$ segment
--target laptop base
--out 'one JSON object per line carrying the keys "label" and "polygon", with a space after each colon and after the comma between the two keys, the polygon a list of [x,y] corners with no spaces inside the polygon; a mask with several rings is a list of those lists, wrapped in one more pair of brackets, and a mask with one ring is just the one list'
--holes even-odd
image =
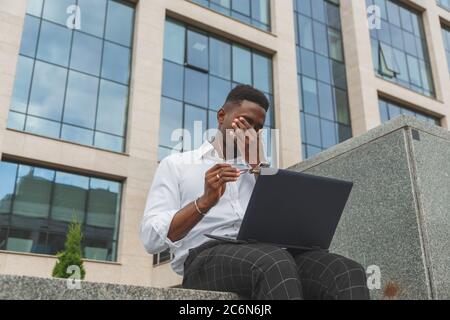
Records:
{"label": "laptop base", "polygon": [[[239,240],[234,238],[223,236],[218,236],[209,234],[205,234],[205,236],[211,239],[234,244],[250,244],[259,243],[263,244],[264,243],[258,241],[249,239],[250,240]],[[276,246],[281,248],[286,249],[291,252],[315,251],[327,251],[328,253],[328,249],[323,249],[319,247],[310,247],[300,246],[290,245],[286,245],[271,243],[265,243],[264,244],[268,244]]]}

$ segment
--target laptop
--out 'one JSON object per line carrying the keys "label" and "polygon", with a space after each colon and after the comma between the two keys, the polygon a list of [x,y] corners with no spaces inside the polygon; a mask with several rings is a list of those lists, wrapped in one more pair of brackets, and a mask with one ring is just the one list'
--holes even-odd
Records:
{"label": "laptop", "polygon": [[248,243],[263,243],[275,245],[287,249],[312,250],[328,250],[343,211],[353,186],[352,182],[286,170],[278,169],[275,174],[264,174],[264,170],[275,170],[270,168],[263,168],[262,174],[258,177],[243,219],[237,238],[224,237],[208,234],[204,235],[216,240],[239,244]]}

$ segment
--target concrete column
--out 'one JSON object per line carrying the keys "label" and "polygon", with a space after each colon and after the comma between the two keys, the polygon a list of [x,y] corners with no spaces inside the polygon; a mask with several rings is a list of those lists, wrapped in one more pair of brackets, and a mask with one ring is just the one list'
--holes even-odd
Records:
{"label": "concrete column", "polygon": [[353,136],[359,135],[377,126],[381,123],[379,112],[378,103],[377,92],[373,85],[374,73],[371,51],[370,35],[367,23],[367,18],[365,1],[359,0],[357,1],[341,1],[341,18],[346,69],[351,120]]}

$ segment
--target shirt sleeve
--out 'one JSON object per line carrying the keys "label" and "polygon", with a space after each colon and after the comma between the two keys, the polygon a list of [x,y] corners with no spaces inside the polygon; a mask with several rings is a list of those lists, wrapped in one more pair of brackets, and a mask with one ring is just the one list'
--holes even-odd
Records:
{"label": "shirt sleeve", "polygon": [[178,171],[170,156],[161,161],[156,171],[148,196],[140,231],[141,240],[147,252],[151,254],[156,254],[163,251],[168,248],[177,248],[181,246],[183,240],[172,242],[167,236],[171,222],[174,216],[180,209],[181,202],[180,197]]}

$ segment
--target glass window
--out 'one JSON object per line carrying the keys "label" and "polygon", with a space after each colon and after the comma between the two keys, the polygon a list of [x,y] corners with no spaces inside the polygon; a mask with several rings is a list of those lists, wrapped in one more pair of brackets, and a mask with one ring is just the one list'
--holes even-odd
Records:
{"label": "glass window", "polygon": [[107,0],[94,0],[96,1],[88,0],[78,0],[78,5],[80,9],[81,13],[82,21],[80,30],[98,37],[103,37],[104,33],[104,27],[105,15]]}
{"label": "glass window", "polygon": [[33,60],[23,56],[19,56],[16,71],[16,76],[15,80],[13,93],[11,101],[11,110],[22,112],[26,112],[31,81],[31,77],[33,68]]}
{"label": "glass window", "polygon": [[185,45],[184,41],[185,37],[185,28],[180,24],[173,21],[167,20],[165,23],[165,27],[164,38],[165,36],[164,45],[164,55],[165,59],[171,61],[175,62],[179,64],[184,64],[184,57]]}
{"label": "glass window", "polygon": [[[315,20],[313,24],[314,36],[314,46],[315,52],[321,54],[325,56],[328,56],[328,48],[327,43],[328,45],[327,36],[327,29],[325,25],[316,21]],[[330,51],[332,50],[330,47]]]}
{"label": "glass window", "polygon": [[402,114],[415,116],[417,118],[421,120],[428,121],[437,125],[440,126],[440,119],[422,112],[414,110],[410,107],[397,103],[391,101],[380,97],[379,100],[379,107],[381,120],[383,123],[396,117]]}
{"label": "glass window", "polygon": [[323,119],[324,118],[331,120],[334,120],[333,102],[331,86],[328,85],[320,82],[318,82],[318,95],[319,97],[320,115]]}
{"label": "glass window", "polygon": [[189,0],[203,6],[208,7],[213,10],[234,18],[244,23],[249,24],[266,31],[270,31],[270,0]]}
{"label": "glass window", "polygon": [[92,145],[93,143],[93,138],[94,132],[91,130],[86,129],[74,126],[62,124],[61,138],[65,140],[80,144],[88,145]]}
{"label": "glass window", "polygon": [[25,115],[20,113],[10,111],[7,124],[8,128],[16,130],[20,130],[20,131],[24,130],[25,119]]}
{"label": "glass window", "polygon": [[336,126],[335,122],[330,121],[322,119],[321,122],[321,127],[322,145],[324,148],[328,148],[333,146],[337,144],[338,142],[336,132]]}
{"label": "glass window", "polygon": [[298,19],[299,38],[300,36],[299,42],[301,46],[308,49],[313,50],[313,37],[312,24],[312,20],[305,17],[301,15],[297,15]]}
{"label": "glass window", "polygon": [[183,147],[184,151],[193,150],[199,148],[203,143],[203,134],[206,130],[207,120],[207,110],[189,105],[185,105],[184,124],[184,128],[187,135],[183,137]]}
{"label": "glass window", "polygon": [[297,69],[300,88],[300,104],[302,136],[302,150],[304,158],[310,157],[326,149],[351,137],[349,109],[347,94],[347,84],[342,41],[339,2],[322,0],[294,0],[294,15],[298,29],[297,54]]}
{"label": "glass window", "polygon": [[320,127],[320,122],[318,117],[313,116],[306,114],[305,117],[306,141],[308,144],[312,144],[317,146],[321,146]]}
{"label": "glass window", "polygon": [[68,7],[75,4],[77,0],[45,0],[44,3],[43,14],[43,18],[50,21],[66,26],[66,23],[69,16],[67,12]]}
{"label": "glass window", "polygon": [[[16,72],[16,76],[7,127],[53,138],[94,146],[112,151],[123,152],[125,143],[125,123],[127,106],[122,103],[128,103],[128,89],[131,67],[131,42],[134,20],[134,6],[123,0],[98,0],[94,1],[82,0],[29,0]],[[107,92],[106,85],[100,88],[100,84],[107,80],[113,82],[117,90],[114,94],[118,99],[109,105],[118,112],[110,115],[110,119],[106,121],[104,113],[106,96],[112,94]],[[66,20],[73,17],[67,9],[72,4],[78,4],[82,16],[80,29],[73,30],[66,26]],[[183,69],[178,75],[179,82],[183,83]],[[177,98],[182,99],[183,91],[180,87]],[[96,134],[97,130],[103,129],[107,131]],[[104,90],[99,98],[100,89]]]}
{"label": "glass window", "polygon": [[447,59],[448,69],[450,73],[450,27],[446,26],[447,25],[442,25],[442,32],[444,43],[444,45],[446,52]]}
{"label": "glass window", "polygon": [[39,43],[37,53],[37,58],[48,62],[58,64],[63,66],[67,66],[69,57],[71,37],[71,32],[67,27],[59,26],[49,22],[42,21],[41,31],[40,32]]}
{"label": "glass window", "polygon": [[27,12],[28,14],[40,17],[42,14],[43,0],[28,0],[27,5]]}
{"label": "glass window", "polygon": [[257,53],[253,53],[253,71],[254,87],[264,92],[271,92],[272,88],[272,76],[271,69],[272,71],[271,63],[272,63],[271,59],[266,56]]}
{"label": "glass window", "polygon": [[22,37],[21,41],[20,54],[28,56],[33,57],[35,56],[39,30],[40,20],[37,18],[26,14],[25,18],[23,30]]}
{"label": "glass window", "polygon": [[232,0],[232,9],[245,15],[250,15],[250,0]]}
{"label": "glass window", "polygon": [[329,2],[324,2],[326,3],[327,17],[328,25],[336,29],[341,29],[340,13],[339,8],[336,4],[333,4]]}
{"label": "glass window", "polygon": [[328,36],[329,48],[330,52],[329,53],[330,57],[334,59],[339,61],[343,61],[343,53],[341,37],[340,33],[336,30],[331,28],[328,28]]}
{"label": "glass window", "polygon": [[186,69],[185,74],[185,89],[184,98],[187,103],[193,104],[198,106],[207,107],[208,95],[208,75],[202,72],[200,72],[190,69]]}
{"label": "glass window", "polygon": [[100,148],[117,152],[122,152],[124,148],[124,140],[123,138],[116,135],[107,134],[99,131],[95,131],[94,140],[94,146]]}
{"label": "glass window", "polygon": [[[256,21],[261,23],[264,25],[269,25],[270,23],[270,5],[269,0],[251,0],[251,4],[252,18]],[[258,24],[261,28],[265,29],[265,28],[261,26]]]}
{"label": "glass window", "polygon": [[28,113],[34,115],[50,119],[59,121],[61,117],[64,99],[64,94],[67,75],[67,69],[61,68],[53,65],[38,61],[36,61],[35,66]]}
{"label": "glass window", "polygon": [[323,23],[326,23],[325,5],[324,1],[311,1],[312,16],[314,19],[319,21]]}
{"label": "glass window", "polygon": [[[84,240],[82,246],[85,258],[95,257],[100,260],[116,261],[117,233],[119,222],[121,183],[118,182],[89,177],[60,171],[56,171],[34,166],[23,165],[7,162],[0,162],[0,219],[1,223],[0,232],[0,248],[5,250],[46,254],[55,254],[63,249],[69,223],[75,219],[80,222]],[[107,252],[101,256],[100,252]]]}
{"label": "glass window", "polygon": [[219,110],[224,104],[226,100],[227,96],[231,89],[231,84],[230,82],[216,77],[210,76],[209,86],[210,84],[209,93],[209,108],[213,110]]}
{"label": "glass window", "polygon": [[208,71],[208,60],[209,56],[208,51],[208,38],[204,35],[200,33],[192,31],[193,30],[188,30],[187,35],[188,42],[187,53],[187,62],[189,65],[197,67]]}
{"label": "glass window", "polygon": [[2,181],[0,185],[0,214],[10,213],[12,204],[16,179],[17,169],[17,165],[9,163],[0,162],[0,177]]}
{"label": "glass window", "polygon": [[211,74],[227,79],[231,79],[231,47],[229,43],[220,40],[212,37],[210,37],[210,72]]}
{"label": "glass window", "polygon": [[396,76],[400,71],[392,47],[381,42],[380,41],[379,48],[379,49],[380,72],[384,75],[391,78],[396,77]]}
{"label": "glass window", "polygon": [[125,123],[128,95],[128,87],[105,80],[101,80],[97,116],[97,124],[96,128],[97,130],[123,137],[125,134]]}
{"label": "glass window", "polygon": [[450,11],[450,0],[437,0],[437,3],[445,9],[449,11]]}
{"label": "glass window", "polygon": [[314,78],[316,76],[315,63],[315,56],[314,52],[304,49],[300,49],[300,57],[302,68],[302,73],[307,76]]}
{"label": "glass window", "polygon": [[294,0],[294,8],[299,12],[308,16],[311,16],[311,0]]}
{"label": "glass window", "polygon": [[128,47],[131,47],[133,30],[134,24],[134,9],[132,5],[124,1],[109,1],[108,4],[105,38],[108,40],[121,44]]}
{"label": "glass window", "polygon": [[34,134],[41,135],[53,138],[58,138],[59,136],[61,125],[59,122],[53,121],[27,115],[26,119],[26,123],[25,128],[26,131]]}
{"label": "glass window", "polygon": [[348,106],[348,101],[347,92],[343,90],[336,88],[334,90],[336,106],[336,111],[337,121],[340,123],[348,125],[350,124],[350,118]]}
{"label": "glass window", "polygon": [[117,213],[120,199],[120,186],[118,183],[100,179],[91,178],[89,188],[87,220],[86,223],[90,226],[113,229],[116,224],[116,220],[118,217]]}
{"label": "glass window", "polygon": [[53,196],[53,203],[51,213],[51,218],[54,220],[70,222],[75,220],[81,223],[84,221],[84,214],[86,205],[86,201],[89,184],[89,178],[64,172],[57,172],[55,178]]}
{"label": "glass window", "polygon": [[238,82],[242,84],[251,84],[251,55],[250,51],[240,46],[233,45],[233,81]]}
{"label": "glass window", "polygon": [[93,77],[76,72],[70,70],[67,88],[66,98],[63,121],[66,123],[84,127],[86,128],[93,129],[95,124],[95,116],[97,103],[98,83],[98,78]]}
{"label": "glass window", "polygon": [[372,52],[378,52],[378,58],[374,57],[374,69],[378,75],[385,79],[396,83],[415,91],[428,96],[435,96],[434,88],[426,41],[423,28],[422,20],[422,14],[415,10],[398,1],[390,0],[385,0],[387,8],[387,20],[383,20],[384,28],[376,33],[371,32]]}
{"label": "glass window", "polygon": [[331,83],[331,78],[330,74],[331,74],[329,59],[320,55],[316,55],[316,67],[318,80],[322,81],[326,83]]}
{"label": "glass window", "polygon": [[130,49],[122,46],[117,45],[107,41],[105,41],[103,54],[102,75],[103,78],[111,80],[125,84],[129,84],[130,72],[130,62],[131,56]]}
{"label": "glass window", "polygon": [[48,217],[50,206],[50,199],[52,184],[55,172],[50,170],[22,165],[19,165],[18,176],[16,186],[16,190],[13,209],[13,214],[38,218],[44,218]]}
{"label": "glass window", "polygon": [[[212,138],[217,128],[217,111],[223,106],[230,91],[238,84],[248,84],[260,89],[271,101],[271,107],[266,117],[266,127],[272,127],[274,123],[273,106],[272,62],[271,57],[263,53],[203,31],[194,31],[184,24],[168,18],[166,25],[176,26],[180,30],[190,30],[186,32],[179,32],[177,38],[180,43],[185,44],[184,48],[179,47],[179,56],[175,59],[171,53],[164,51],[162,98],[161,102],[158,159],[160,160],[174,152],[181,152],[195,148],[204,142],[203,137]],[[201,36],[201,43],[208,44],[207,64],[202,67],[204,56],[200,52],[201,60],[198,52],[191,54],[193,60],[184,65],[190,47],[195,46],[197,34]],[[184,144],[181,130],[176,133],[176,129],[188,129],[191,137],[184,137]],[[174,46],[173,40],[165,35],[165,48]],[[218,6],[227,5],[224,1],[218,0],[213,3]],[[195,121],[199,121],[198,130],[194,130]],[[210,131],[205,134],[208,129],[214,129]],[[186,37],[190,38],[189,42]]]}
{"label": "glass window", "polygon": [[160,128],[159,141],[160,145],[166,147],[175,148],[181,151],[181,146],[178,145],[182,139],[181,131],[177,134],[175,131],[183,128],[183,105],[181,102],[171,99],[163,97],[161,101],[160,118]]}
{"label": "glass window", "polygon": [[70,67],[73,69],[94,75],[99,77],[100,71],[100,67],[102,55],[102,40],[79,32],[74,33]]}
{"label": "glass window", "polygon": [[302,90],[303,102],[303,109],[305,112],[318,115],[319,111],[318,103],[317,82],[312,79],[306,77],[302,77],[302,84],[303,92]]}
{"label": "glass window", "polygon": [[183,99],[183,85],[184,81],[183,80],[184,76],[183,75],[184,71],[182,66],[166,61],[164,63],[164,69],[162,89],[163,95],[169,97],[181,100]]}

